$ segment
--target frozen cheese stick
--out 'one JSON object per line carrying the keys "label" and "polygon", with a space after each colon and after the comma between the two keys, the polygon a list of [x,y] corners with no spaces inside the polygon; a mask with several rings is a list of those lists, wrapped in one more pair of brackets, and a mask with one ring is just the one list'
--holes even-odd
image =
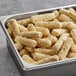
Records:
{"label": "frozen cheese stick", "polygon": [[39,15],[31,16],[31,22],[34,23],[43,21],[47,21],[55,19],[59,14],[58,11],[55,11],[52,13],[43,14]]}
{"label": "frozen cheese stick", "polygon": [[42,37],[42,33],[37,31],[27,31],[29,32],[24,32],[20,34],[21,36],[29,38],[41,38]]}
{"label": "frozen cheese stick", "polygon": [[11,37],[13,33],[11,28],[8,28],[7,31],[8,32]]}
{"label": "frozen cheese stick", "polygon": [[57,37],[50,34],[47,38],[52,42],[52,44],[56,43],[58,39],[57,38]]}
{"label": "frozen cheese stick", "polygon": [[22,44],[18,42],[19,43],[15,43],[15,48],[16,46],[17,50],[21,50],[23,47],[23,45]]}
{"label": "frozen cheese stick", "polygon": [[48,55],[40,53],[32,53],[33,59],[37,61],[42,59],[46,57],[49,57],[51,55]]}
{"label": "frozen cheese stick", "polygon": [[41,64],[51,62],[58,61],[59,59],[57,55],[53,55],[55,56],[46,57],[42,59],[37,61],[35,64]]}
{"label": "frozen cheese stick", "polygon": [[30,55],[28,51],[25,49],[21,49],[23,50],[19,50],[21,51],[19,52],[21,56],[26,55]]}
{"label": "frozen cheese stick", "polygon": [[62,21],[71,21],[76,22],[68,16],[64,14],[62,14],[59,16],[59,20]]}
{"label": "frozen cheese stick", "polygon": [[72,29],[71,31],[71,35],[75,42],[76,42],[76,29]]}
{"label": "frozen cheese stick", "polygon": [[27,51],[32,53],[35,52],[35,48],[33,47],[25,47],[25,48]]}
{"label": "frozen cheese stick", "polygon": [[38,31],[42,33],[44,37],[49,36],[50,32],[49,29],[48,29],[44,27],[35,27],[36,29],[36,31]]}
{"label": "frozen cheese stick", "polygon": [[7,27],[10,28],[11,28],[10,19],[7,23]]}
{"label": "frozen cheese stick", "polygon": [[62,23],[58,21],[51,21],[49,22],[37,22],[36,21],[35,26],[48,28],[50,30],[57,28],[61,28],[62,27]]}
{"label": "frozen cheese stick", "polygon": [[50,55],[55,55],[55,53],[53,52],[56,52],[50,49],[42,48],[38,48],[36,49],[35,50],[36,53],[40,53]]}
{"label": "frozen cheese stick", "polygon": [[69,16],[70,12],[69,10],[65,9],[64,10],[63,8],[59,10],[60,15],[61,14],[64,14]]}
{"label": "frozen cheese stick", "polygon": [[[24,45],[27,46],[32,47],[36,47],[37,46],[37,42],[35,40],[26,38],[24,37],[19,36],[14,40],[17,42],[19,42]],[[19,41],[17,41],[17,40],[18,40]]]}
{"label": "frozen cheese stick", "polygon": [[61,60],[65,59],[70,50],[71,46],[72,46],[73,40],[72,38],[68,37],[64,42],[64,43],[61,49],[58,54],[59,59]]}
{"label": "frozen cheese stick", "polygon": [[76,21],[76,13],[75,12],[71,12],[68,10],[64,9],[60,9],[59,13],[68,15],[69,17]]}
{"label": "frozen cheese stick", "polygon": [[76,24],[70,21],[66,22],[62,22],[62,28],[71,29],[76,29]]}
{"label": "frozen cheese stick", "polygon": [[24,61],[30,64],[34,64],[36,62],[32,59],[34,58],[32,58],[28,55],[23,55],[22,58]]}
{"label": "frozen cheese stick", "polygon": [[68,11],[75,13],[76,13],[75,9],[73,8],[69,8]]}
{"label": "frozen cheese stick", "polygon": [[37,42],[34,40],[23,37],[21,37],[20,41],[23,45],[31,47],[36,47],[37,46]]}
{"label": "frozen cheese stick", "polygon": [[11,28],[13,32],[14,37],[15,37],[20,34],[19,25],[15,19],[12,19],[9,21],[11,25]]}
{"label": "frozen cheese stick", "polygon": [[36,31],[35,26],[32,24],[28,24],[28,26],[27,27],[29,31]]}
{"label": "frozen cheese stick", "polygon": [[27,28],[21,25],[19,25],[20,34],[22,32],[27,32],[29,30]]}
{"label": "frozen cheese stick", "polygon": [[72,19],[76,21],[76,13],[75,9],[71,8],[69,8],[70,15],[69,13],[69,15]]}
{"label": "frozen cheese stick", "polygon": [[16,36],[14,40],[16,43],[20,43],[20,36]]}
{"label": "frozen cheese stick", "polygon": [[74,43],[71,47],[71,52],[76,53],[76,44]]}
{"label": "frozen cheese stick", "polygon": [[29,18],[21,20],[19,20],[17,22],[18,24],[26,26],[30,23],[31,23],[31,19]]}
{"label": "frozen cheese stick", "polygon": [[46,48],[50,47],[52,42],[48,39],[44,38],[42,39],[38,39],[37,41],[38,47],[46,47]]}
{"label": "frozen cheese stick", "polygon": [[52,35],[56,36],[57,37],[58,37],[65,33],[68,33],[68,29],[53,29],[52,31]]}
{"label": "frozen cheese stick", "polygon": [[68,33],[64,33],[66,34],[62,34],[57,42],[53,45],[52,49],[54,53],[57,53],[61,48],[63,44],[63,41],[66,40],[69,35]]}
{"label": "frozen cheese stick", "polygon": [[68,56],[68,58],[76,57],[76,53],[69,53]]}

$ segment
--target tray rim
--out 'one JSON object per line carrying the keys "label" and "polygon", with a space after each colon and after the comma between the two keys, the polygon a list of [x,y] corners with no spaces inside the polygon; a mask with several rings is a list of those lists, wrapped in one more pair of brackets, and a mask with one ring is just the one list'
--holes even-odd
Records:
{"label": "tray rim", "polygon": [[[23,70],[29,71],[30,70],[34,70],[44,68],[50,67],[51,69],[52,66],[55,67],[59,65],[61,65],[69,63],[76,62],[76,58],[72,58],[59,61],[46,63],[44,64],[35,65],[29,64],[23,61],[20,56],[18,52],[17,51],[16,47],[15,47],[11,38],[6,30],[5,26],[5,22],[8,21],[6,20],[14,16],[24,15],[28,14],[42,12],[48,11],[52,10],[50,11],[58,9],[63,8],[76,7],[76,4],[72,4],[74,5],[70,5],[58,7],[46,9],[34,11],[22,13],[10,15],[5,16],[1,16],[0,18],[0,22],[4,31],[6,35],[9,39],[12,45],[15,49],[16,53],[18,56],[18,58],[17,58],[19,62],[18,62],[21,66]],[[26,64],[26,66],[23,65]]]}

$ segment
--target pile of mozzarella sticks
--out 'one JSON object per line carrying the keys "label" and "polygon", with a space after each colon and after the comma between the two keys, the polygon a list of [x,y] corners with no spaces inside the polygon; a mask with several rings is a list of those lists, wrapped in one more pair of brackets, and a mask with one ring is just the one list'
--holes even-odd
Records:
{"label": "pile of mozzarella sticks", "polygon": [[71,8],[67,8],[69,9],[64,9],[56,10],[50,13],[41,14],[32,16],[29,18],[21,20],[11,19],[7,22],[7,30],[11,37],[19,53],[24,61],[31,64],[41,64],[51,62],[62,60],[68,58],[76,57],[76,13],[75,9]]}

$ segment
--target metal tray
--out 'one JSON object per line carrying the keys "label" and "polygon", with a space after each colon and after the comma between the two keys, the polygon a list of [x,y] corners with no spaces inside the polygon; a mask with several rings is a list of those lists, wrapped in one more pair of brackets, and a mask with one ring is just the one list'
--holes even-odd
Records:
{"label": "metal tray", "polygon": [[22,76],[32,76],[30,75],[35,76],[58,76],[56,75],[61,76],[73,76],[71,75],[76,76],[76,71],[75,73],[76,67],[76,58],[72,58],[59,61],[46,63],[46,64],[35,65],[29,64],[23,61],[14,44],[6,29],[6,23],[9,19],[14,18],[18,20],[21,19],[27,18],[33,15],[47,13],[51,12],[55,10],[57,10],[61,8],[66,8],[66,9],[70,7],[74,8],[75,9],[76,9],[76,5],[74,4],[75,5],[71,5],[60,7],[52,8],[43,10],[35,11],[24,13],[17,14],[13,15],[4,16],[0,17],[0,19],[1,25],[6,35],[7,46],[11,55],[12,55],[12,57],[14,60],[18,68],[21,73]]}

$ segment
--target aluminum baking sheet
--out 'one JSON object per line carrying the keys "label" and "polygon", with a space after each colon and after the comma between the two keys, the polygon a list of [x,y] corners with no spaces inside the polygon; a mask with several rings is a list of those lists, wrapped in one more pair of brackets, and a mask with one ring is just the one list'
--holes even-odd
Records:
{"label": "aluminum baking sheet", "polygon": [[46,63],[45,64],[41,64],[37,65],[29,64],[23,61],[16,48],[13,42],[6,29],[6,23],[9,19],[14,18],[18,20],[22,19],[27,18],[33,15],[46,13],[53,12],[51,11],[57,10],[61,8],[66,8],[66,9],[70,7],[74,8],[75,9],[76,9],[76,5],[69,5],[67,6],[59,7],[46,9],[42,10],[35,11],[23,13],[11,15],[5,16],[0,17],[0,19],[2,26],[3,29],[10,44],[11,48],[12,48],[14,53],[12,54],[15,54],[16,58],[18,61],[18,62],[22,68],[22,69],[27,71],[41,69],[46,68],[50,68],[62,66],[67,64],[71,64],[76,62],[76,58],[72,58],[59,61]]}

